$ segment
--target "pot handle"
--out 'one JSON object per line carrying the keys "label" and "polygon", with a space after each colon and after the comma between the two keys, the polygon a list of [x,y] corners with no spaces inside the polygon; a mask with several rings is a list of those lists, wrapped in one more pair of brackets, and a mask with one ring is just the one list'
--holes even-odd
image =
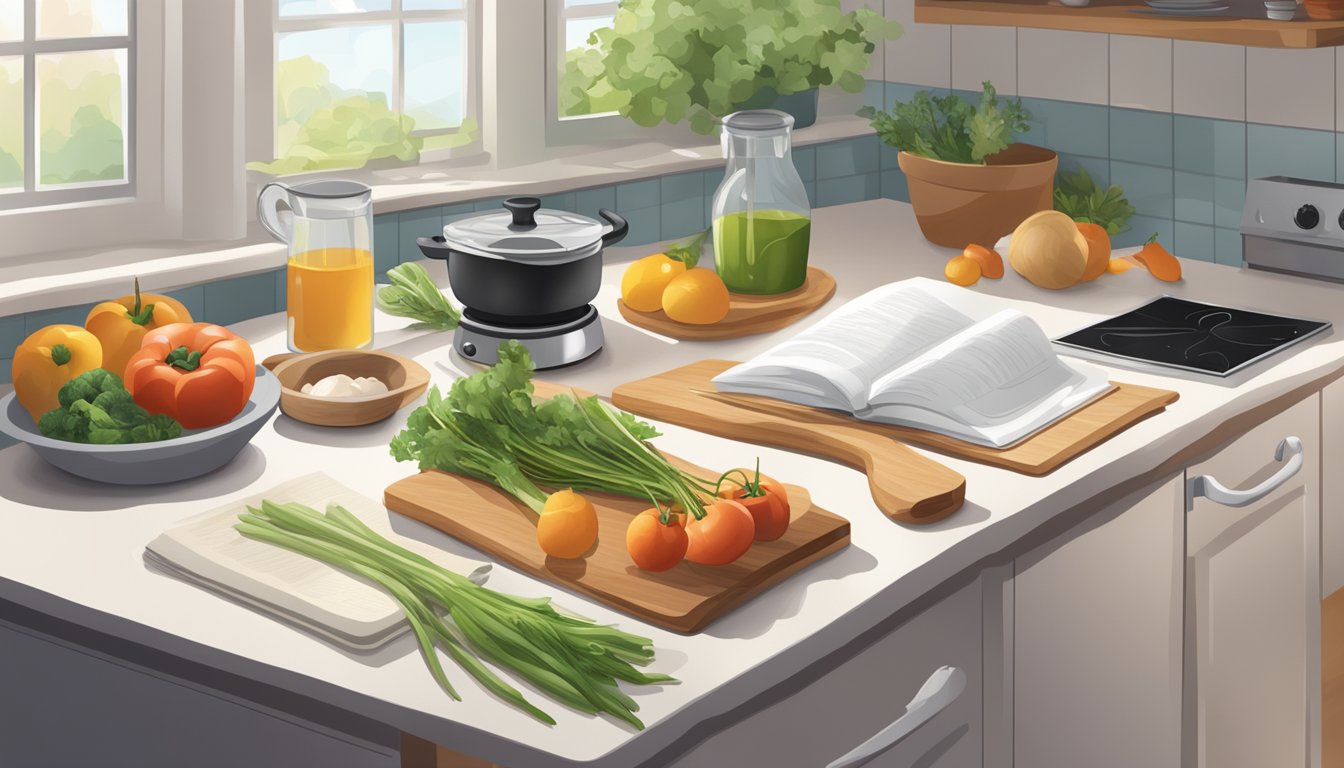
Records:
{"label": "pot handle", "polygon": [[602,239],[604,246],[610,246],[621,240],[627,235],[629,227],[628,221],[617,213],[609,209],[601,208],[598,215],[612,225],[612,229],[603,235]]}
{"label": "pot handle", "polygon": [[416,243],[426,258],[447,260],[449,257],[450,250],[443,235],[437,235],[432,237],[418,237]]}

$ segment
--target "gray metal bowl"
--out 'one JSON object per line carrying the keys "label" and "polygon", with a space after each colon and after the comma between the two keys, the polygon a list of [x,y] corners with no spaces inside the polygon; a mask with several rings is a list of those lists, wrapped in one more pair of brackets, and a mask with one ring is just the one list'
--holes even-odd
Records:
{"label": "gray metal bowl", "polygon": [[211,428],[186,432],[178,438],[155,442],[118,445],[95,445],[52,439],[42,435],[28,413],[11,393],[0,399],[0,432],[28,445],[47,462],[69,473],[92,480],[119,485],[145,485],[175,482],[207,474],[229,463],[265,424],[278,407],[281,389],[278,379],[267,369],[256,366],[257,379],[251,397],[240,414],[227,423]]}

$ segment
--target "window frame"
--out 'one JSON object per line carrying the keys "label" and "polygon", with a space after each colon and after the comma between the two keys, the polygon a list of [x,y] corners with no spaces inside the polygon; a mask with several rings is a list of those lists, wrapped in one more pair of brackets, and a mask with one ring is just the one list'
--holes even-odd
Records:
{"label": "window frame", "polygon": [[[39,39],[37,35],[37,0],[24,0],[24,25],[23,40],[0,42],[0,56],[21,56],[23,60],[24,84],[24,181],[22,189],[0,190],[0,212],[12,214],[55,206],[102,201],[133,200],[137,195],[137,132],[138,124],[137,51],[141,42],[138,32],[138,0],[127,0],[127,34]],[[99,51],[123,49],[126,53],[125,87],[123,91],[122,118],[124,179],[43,186],[37,177],[40,154],[37,131],[38,111],[38,83],[36,60],[38,55]]]}
{"label": "window frame", "polygon": [[[465,120],[474,119],[477,124],[477,137],[470,143],[455,147],[425,150],[420,153],[419,164],[479,155],[482,150],[481,124],[482,92],[482,42],[479,0],[463,0],[463,9],[435,10],[404,10],[402,0],[390,0],[390,10],[339,14],[326,14],[284,18],[280,16],[279,0],[266,0],[270,5],[269,42],[269,59],[264,67],[250,68],[245,83],[246,92],[266,94],[267,100],[264,106],[255,99],[248,99],[249,122],[254,109],[266,117],[267,138],[264,149],[260,149],[258,137],[248,137],[248,160],[275,159],[277,155],[275,115],[276,89],[275,69],[279,61],[279,35],[291,32],[385,24],[393,26],[392,46],[393,66],[389,108],[401,114],[404,97],[404,52],[405,24],[420,21],[462,20],[466,26]],[[422,138],[457,134],[462,130],[460,126],[447,129],[415,129],[410,135]],[[284,176],[295,176],[339,172],[334,171],[302,171]],[[263,89],[253,78],[262,76],[262,70],[268,82]],[[248,54],[254,53],[261,47],[248,45]],[[347,169],[347,174],[361,169]]]}

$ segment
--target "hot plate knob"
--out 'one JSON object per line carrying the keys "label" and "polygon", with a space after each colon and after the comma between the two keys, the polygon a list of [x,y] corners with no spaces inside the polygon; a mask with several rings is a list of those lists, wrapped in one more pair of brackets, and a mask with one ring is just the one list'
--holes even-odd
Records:
{"label": "hot plate knob", "polygon": [[1320,215],[1318,209],[1313,205],[1307,204],[1300,207],[1294,216],[1294,223],[1300,228],[1304,230],[1310,230],[1315,228],[1320,222]]}
{"label": "hot plate knob", "polygon": [[464,342],[461,347],[461,352],[468,357],[473,357],[476,353],[476,348],[474,344],[470,342]]}

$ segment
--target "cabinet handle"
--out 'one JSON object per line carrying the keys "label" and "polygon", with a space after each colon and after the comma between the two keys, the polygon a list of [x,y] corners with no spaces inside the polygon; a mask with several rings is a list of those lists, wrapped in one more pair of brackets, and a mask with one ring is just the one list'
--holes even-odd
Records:
{"label": "cabinet handle", "polygon": [[1265,497],[1283,485],[1301,469],[1304,459],[1304,448],[1301,438],[1290,436],[1283,439],[1276,448],[1275,461],[1286,462],[1279,471],[1256,486],[1243,490],[1230,489],[1220,483],[1213,476],[1201,475],[1187,480],[1187,510],[1192,508],[1194,499],[1203,496],[1221,505],[1232,507],[1244,507]]}
{"label": "cabinet handle", "polygon": [[930,676],[907,706],[903,715],[845,755],[831,762],[826,768],[850,768],[861,765],[892,746],[951,705],[966,688],[966,675],[960,668],[944,666],[938,669]]}

